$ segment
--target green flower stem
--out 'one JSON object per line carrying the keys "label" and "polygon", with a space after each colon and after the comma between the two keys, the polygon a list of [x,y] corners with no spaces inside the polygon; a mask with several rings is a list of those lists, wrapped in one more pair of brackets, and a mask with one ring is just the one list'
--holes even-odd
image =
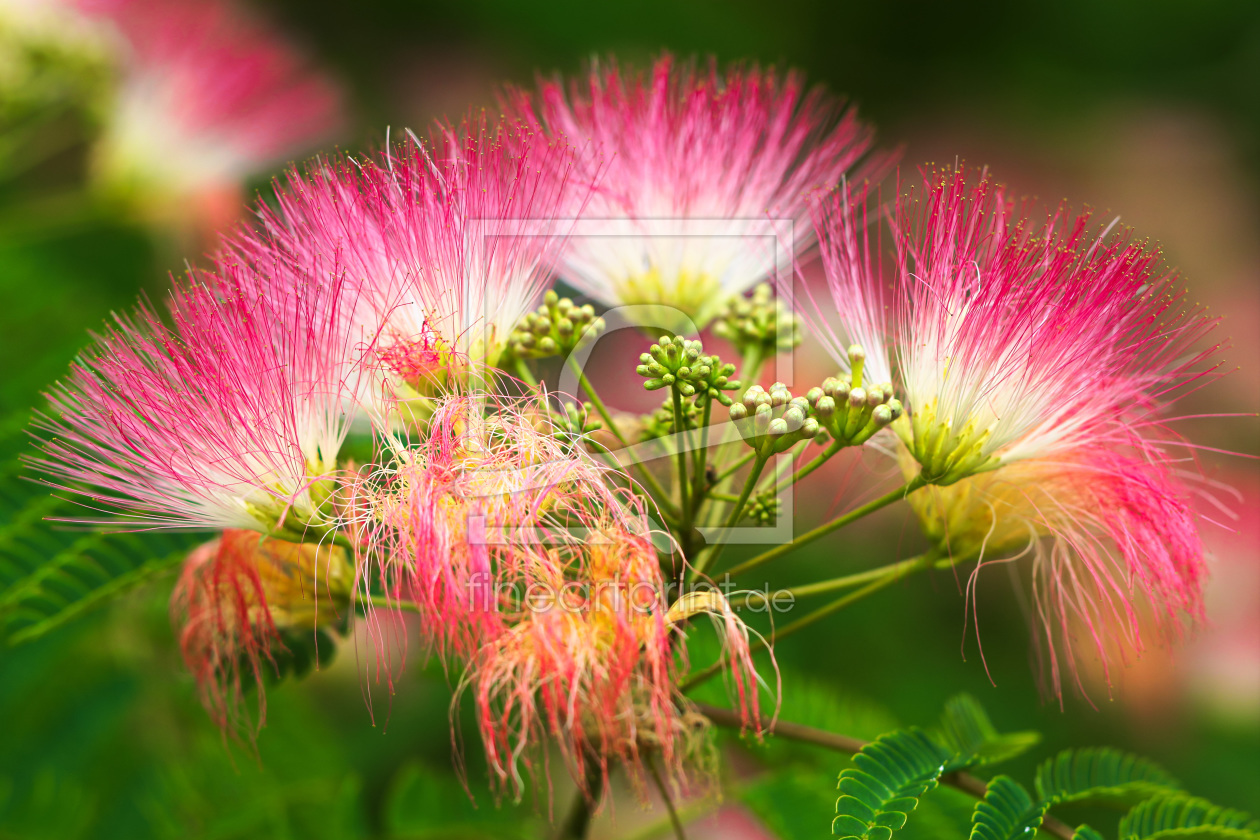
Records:
{"label": "green flower stem", "polygon": [[[773,719],[762,716],[758,722],[761,730],[786,739],[814,745],[849,755],[859,752],[868,743],[856,738],[778,719]],[[983,800],[989,786],[984,780],[964,772],[950,772],[940,776],[940,783],[952,787]],[[742,715],[733,711],[697,702],[696,709],[717,726],[742,730],[746,725]],[[1074,832],[1071,827],[1046,813],[1041,826],[1042,831],[1064,840],[1072,840]]]}
{"label": "green flower stem", "polygon": [[513,366],[518,377],[532,389],[536,389],[538,384],[537,380],[528,366],[524,359],[519,356],[514,356],[513,361]]}
{"label": "green flower stem", "polygon": [[[866,597],[907,576],[930,566],[936,555],[930,552],[911,559],[913,563],[907,567],[897,564],[884,568],[881,575],[863,587],[847,594],[787,625],[774,631],[773,638],[775,643]],[[707,681],[723,669],[720,661],[701,671],[682,684],[681,690],[685,692]],[[754,654],[768,647],[770,643],[763,638],[749,647],[749,653]]]}
{"label": "green flower stem", "polygon": [[804,466],[791,475],[786,484],[780,481],[776,481],[775,485],[767,491],[776,494],[784,487],[793,485],[809,475],[820,467],[841,450],[844,446],[843,442],[832,440],[820,454]]}
{"label": "green flower stem", "polygon": [[[679,447],[676,452],[678,486],[680,498],[680,508],[683,512],[684,526],[689,526],[692,515],[690,506],[687,468],[686,445]],[[685,417],[682,406],[682,396],[677,387],[671,386],[675,433],[679,438],[680,442],[685,442],[688,435],[685,426]]]}
{"label": "green flower stem", "polygon": [[717,483],[721,483],[755,458],[756,452],[750,450],[746,455],[740,458],[718,474]]}
{"label": "green flower stem", "polygon": [[[725,527],[728,531],[738,523],[748,499],[751,495],[759,477],[767,462],[767,458],[758,453],[751,470],[746,479],[740,495],[732,507]],[[726,542],[719,542],[710,549],[700,555],[688,575],[688,580],[693,581],[705,572],[716,560]]]}
{"label": "green flower stem", "polygon": [[646,763],[651,776],[665,805],[676,840],[686,840],[684,828],[669,791],[657,768],[654,758],[649,756]]}
{"label": "green flower stem", "polygon": [[876,580],[888,575],[896,576],[901,573],[913,571],[913,567],[923,562],[923,556],[916,556],[873,569],[810,584],[780,589],[770,593],[752,592],[744,594],[742,604],[749,605],[774,599],[781,595],[790,595],[795,598],[802,598],[846,589]]}
{"label": "green flower stem", "polygon": [[369,604],[375,607],[398,610],[417,613],[421,612],[419,605],[413,602],[394,599],[384,595],[372,594],[364,594],[359,597],[360,603]]}
{"label": "green flower stem", "polygon": [[[609,411],[580,367],[569,357],[566,362],[577,376],[580,387],[584,390],[606,426],[626,449],[631,445],[614,422]],[[631,463],[641,477],[658,506],[677,518],[679,511],[670,500],[669,495],[651,471],[641,462],[635,461]]]}
{"label": "green flower stem", "polygon": [[727,574],[733,577],[811,543],[865,516],[904,498],[927,484],[918,475],[901,487],[851,511],[804,534],[791,542],[783,544],[750,559],[730,569]]}
{"label": "green flower stem", "polygon": [[602,766],[597,756],[588,755],[585,777],[586,787],[576,791],[570,810],[563,824],[559,827],[556,837],[560,840],[585,840],[589,831],[593,804],[597,803],[603,794],[603,783]]}
{"label": "green flower stem", "polygon": [[705,473],[707,457],[708,435],[712,404],[713,400],[705,398],[699,432],[699,445],[695,451],[693,469],[692,505],[690,520],[694,521],[707,494],[708,490]]}

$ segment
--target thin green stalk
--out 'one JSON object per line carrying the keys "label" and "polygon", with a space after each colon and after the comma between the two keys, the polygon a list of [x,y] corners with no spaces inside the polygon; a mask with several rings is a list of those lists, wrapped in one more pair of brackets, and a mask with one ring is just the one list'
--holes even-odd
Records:
{"label": "thin green stalk", "polygon": [[711,416],[712,400],[706,397],[699,430],[699,444],[695,451],[693,469],[692,507],[690,519],[694,521],[705,498],[707,489],[705,472],[706,468],[709,425]]}
{"label": "thin green stalk", "polygon": [[762,602],[771,601],[782,595],[790,595],[794,598],[802,598],[850,588],[890,575],[895,575],[901,572],[910,570],[923,560],[922,556],[916,556],[890,564],[860,572],[810,584],[779,589],[769,593],[759,592],[750,592],[743,595],[743,604],[750,605],[758,601]]}
{"label": "thin green stalk", "polygon": [[799,470],[792,474],[786,485],[778,480],[768,492],[777,493],[785,486],[792,486],[819,468],[844,447],[844,443],[832,440],[821,453]]}
{"label": "thin green stalk", "polygon": [[[609,411],[579,366],[569,357],[566,362],[577,376],[580,387],[587,395],[599,414],[605,425],[623,446],[629,448],[629,442],[614,422]],[[631,465],[640,475],[657,504],[664,510],[668,510],[672,515],[677,516],[679,512],[670,499],[669,495],[649,469],[640,461],[633,461]]]}
{"label": "thin green stalk", "polygon": [[519,356],[514,356],[513,363],[518,377],[523,381],[532,389],[536,389],[538,384],[537,380],[523,358]]}
{"label": "thin green stalk", "polygon": [[[925,554],[913,559],[918,562],[907,568],[890,570],[863,587],[847,594],[783,627],[774,631],[773,638],[775,643],[801,630],[867,596],[876,592],[907,575],[926,568],[931,564],[930,558],[935,555]],[[717,662],[698,673],[681,685],[681,690],[685,692],[705,682],[720,672],[722,668],[722,662]],[[770,643],[763,638],[749,647],[749,653],[753,654],[768,647]]]}
{"label": "thin green stalk", "polygon": [[811,543],[865,516],[904,498],[924,486],[925,482],[916,476],[901,487],[812,530],[788,543],[783,544],[750,559],[730,569],[727,574],[733,577]]}
{"label": "thin green stalk", "polygon": [[[751,470],[747,477],[740,495],[732,507],[724,529],[728,531],[736,525],[764,467],[768,460],[758,453]],[[689,575],[689,580],[694,580],[704,573],[716,560],[726,543],[721,541],[699,556]]]}
{"label": "thin green stalk", "polygon": [[564,823],[559,827],[556,837],[560,840],[585,840],[589,830],[593,807],[599,800],[603,792],[604,778],[601,764],[595,756],[587,755],[588,762],[585,775],[585,786],[575,792],[574,799]]}
{"label": "thin green stalk", "polygon": [[716,485],[724,481],[745,465],[754,459],[756,455],[755,451],[750,450],[746,455],[738,459],[725,469],[718,475]]}
{"label": "thin green stalk", "polygon": [[648,758],[647,765],[649,772],[664,802],[676,840],[686,840],[683,824],[679,817],[667,787],[658,770],[655,760]]}
{"label": "thin green stalk", "polygon": [[375,607],[419,613],[421,609],[416,603],[392,598],[384,595],[374,594],[365,594],[360,596],[360,602],[369,604]]}
{"label": "thin green stalk", "polygon": [[[685,445],[677,447],[676,456],[678,476],[678,485],[681,504],[680,508],[683,512],[684,526],[690,526],[691,512],[690,508]],[[681,443],[685,443],[687,436],[687,431],[685,427],[685,416],[683,412],[681,394],[677,387],[671,386],[671,390],[674,418],[674,429]]]}

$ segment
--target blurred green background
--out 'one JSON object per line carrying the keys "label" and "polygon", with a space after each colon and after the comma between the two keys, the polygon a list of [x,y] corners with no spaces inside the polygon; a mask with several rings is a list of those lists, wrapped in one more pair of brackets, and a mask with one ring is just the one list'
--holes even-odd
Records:
{"label": "blurred green background", "polygon": [[[1191,401],[1187,412],[1256,412],[1260,397],[1260,5],[1250,0],[942,4],[821,2],[554,3],[278,0],[259,4],[347,83],[354,120],[341,145],[350,151],[381,142],[385,132],[491,103],[501,80],[529,83],[535,72],[575,71],[594,53],[642,63],[659,49],[791,65],[857,103],[888,145],[904,144],[904,166],[930,161],[991,165],[999,178],[1030,194],[1107,209],[1163,245],[1200,300],[1226,316],[1231,376]],[[197,703],[165,614],[169,577],[30,644],[0,650],[0,837],[505,837],[535,830],[549,808],[545,800],[496,813],[471,747],[468,777],[481,809],[472,811],[454,774],[446,719],[451,689],[440,669],[411,661],[391,696],[352,643],[315,673],[272,689],[256,752],[225,744]],[[949,572],[911,581],[864,602],[779,647],[785,674],[808,674],[832,721],[868,738],[890,724],[930,723],[948,695],[966,689],[984,701],[1000,728],[1042,730],[1047,742],[1009,770],[1027,781],[1035,761],[1066,745],[1109,744],[1150,754],[1198,792],[1226,805],[1260,810],[1260,561],[1256,474],[1243,458],[1205,460],[1208,475],[1239,490],[1240,522],[1205,532],[1217,575],[1208,599],[1214,623],[1172,656],[1154,650],[1108,688],[1086,675],[1093,704],[1069,693],[1063,705],[1041,699],[1030,662],[1028,629],[1002,572],[982,576],[979,613],[984,662],[964,624],[962,585]],[[73,196],[83,171],[82,142],[68,147],[0,186],[0,413],[9,515],[43,490],[12,480],[31,406],[111,309],[129,306],[139,291],[160,295],[165,274],[209,244],[140,225]],[[766,762],[795,784],[761,791],[763,818],[786,837],[826,836],[840,757],[749,746],[740,768]],[[914,548],[914,523],[895,510],[776,570],[768,583],[789,583],[881,563]],[[1198,420],[1183,431],[1214,446],[1260,456],[1255,419]],[[877,464],[847,463],[827,475],[820,504],[854,497]],[[693,829],[692,837],[760,837],[734,807]],[[629,800],[596,822],[601,837],[625,836],[629,826],[656,819]],[[943,821],[918,837],[962,834],[948,818],[971,808],[942,794],[926,808]],[[566,807],[568,783],[559,782],[555,807]],[[799,382],[827,374],[804,366]],[[67,118],[69,137],[85,129]]]}

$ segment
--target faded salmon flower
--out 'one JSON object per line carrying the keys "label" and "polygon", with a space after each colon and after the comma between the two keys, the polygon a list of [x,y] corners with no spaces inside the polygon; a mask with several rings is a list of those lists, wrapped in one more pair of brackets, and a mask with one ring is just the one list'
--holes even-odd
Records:
{"label": "faded salmon flower", "polygon": [[[1159,641],[1178,635],[1184,619],[1202,619],[1202,591],[1206,573],[1196,516],[1170,457],[1151,442],[1135,441],[1135,446],[1119,452],[1110,441],[1047,457],[1027,459],[941,487],[931,487],[908,497],[929,537],[943,554],[980,560],[968,585],[969,601],[975,598],[975,577],[988,565],[1031,557],[1032,570],[1032,615],[1050,691],[1058,693],[1067,674],[1080,685],[1077,652],[1095,650],[1107,676],[1111,658],[1125,661],[1141,653],[1151,631]],[[909,477],[919,468],[903,449],[901,466]]]}
{"label": "faded salmon flower", "polygon": [[243,678],[257,686],[258,726],[265,716],[265,698],[261,688],[267,664],[275,665],[274,654],[283,647],[282,632],[308,633],[346,620],[354,584],[354,570],[344,550],[336,546],[300,545],[262,537],[254,531],[227,529],[219,538],[196,549],[189,555],[172,597],[171,613],[178,630],[183,659],[195,678],[202,701],[216,723],[224,729],[239,722],[244,691]]}
{"label": "faded salmon flower", "polygon": [[529,569],[522,610],[502,635],[486,643],[471,662],[461,688],[472,692],[492,779],[519,796],[525,785],[525,775],[537,776],[538,750],[548,736],[558,745],[570,775],[588,797],[592,778],[606,780],[613,767],[621,767],[642,791],[645,764],[652,762],[675,787],[705,771],[707,720],[695,713],[678,688],[684,638],[677,630],[680,620],[707,613],[734,629],[727,639],[731,675],[740,687],[739,704],[747,722],[758,721],[757,676],[748,655],[747,630],[716,591],[677,613],[665,610],[665,589],[655,552],[646,536],[612,528],[594,532],[584,546],[542,551]]}
{"label": "faded salmon flower", "polygon": [[427,641],[440,652],[467,657],[504,630],[499,584],[530,580],[537,570],[539,544],[580,545],[587,531],[610,521],[635,532],[647,532],[646,520],[625,493],[612,486],[610,473],[581,448],[565,443],[555,433],[538,401],[448,396],[438,400],[422,441],[405,443],[387,437],[386,463],[365,471],[349,494],[353,500],[349,530],[379,558],[381,586],[390,599],[418,604]]}
{"label": "faded salmon flower", "polygon": [[100,504],[117,511],[123,523],[138,528],[242,528],[282,534],[299,541],[308,528],[321,538],[333,522],[332,498],[339,472],[338,454],[347,431],[360,369],[355,359],[371,349],[358,343],[347,326],[341,283],[334,278],[260,296],[252,274],[226,265],[220,277],[197,271],[171,295],[174,328],[166,326],[152,308],[142,304],[133,316],[118,316],[50,394],[50,413],[37,418],[36,426],[45,436],[42,455],[32,462],[91,506]]}
{"label": "faded salmon flower", "polygon": [[277,190],[278,213],[261,206],[262,230],[240,234],[229,246],[238,257],[265,270],[282,262],[301,275],[319,276],[333,270],[345,270],[361,294],[356,317],[380,338],[376,355],[398,397],[427,393],[467,380],[470,365],[496,363],[516,323],[542,296],[562,240],[570,152],[522,124],[490,121],[483,114],[455,126],[437,126],[426,143],[413,137],[383,152],[378,161],[334,160],[315,162],[304,171],[294,170]]}
{"label": "faded salmon flower", "polygon": [[[790,268],[793,255],[775,244],[778,222],[803,220],[805,191],[835,185],[872,148],[872,132],[848,110],[818,91],[806,94],[800,75],[751,66],[720,71],[713,61],[704,69],[663,54],[647,74],[624,75],[614,62],[592,68],[589,78],[566,91],[559,81],[544,82],[536,102],[525,92],[512,92],[512,107],[584,152],[582,178],[597,185],[583,213],[585,227],[571,239],[561,270],[563,278],[604,305],[657,304],[679,311],[701,328],[723,308],[730,296],[744,293],[760,281]],[[805,225],[797,225],[795,245],[798,251],[810,241]]]}
{"label": "faded salmon flower", "polygon": [[106,24],[122,41],[117,92],[103,114],[103,134],[96,149],[95,172],[106,189],[133,202],[143,212],[159,219],[198,217],[211,227],[236,216],[244,179],[268,169],[330,136],[341,122],[339,91],[279,35],[232,0],[76,0],[74,4],[86,18]]}
{"label": "faded salmon flower", "polygon": [[1176,274],[1160,269],[1160,254],[1126,234],[1091,227],[1091,213],[1071,214],[1063,205],[1036,222],[1030,210],[983,176],[972,185],[963,171],[927,174],[918,198],[903,196],[898,203],[895,226],[900,291],[905,300],[897,337],[897,359],[910,416],[893,425],[922,467],[922,479],[940,485],[1023,459],[1051,459],[1097,445],[1129,446],[1134,424],[1145,425],[1185,386],[1212,373],[1201,365],[1214,348],[1198,351],[1193,346],[1215,323],[1187,303]]}

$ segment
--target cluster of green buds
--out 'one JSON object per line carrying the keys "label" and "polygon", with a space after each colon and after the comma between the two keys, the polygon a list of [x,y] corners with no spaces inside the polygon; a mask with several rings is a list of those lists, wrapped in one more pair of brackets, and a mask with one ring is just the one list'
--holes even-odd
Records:
{"label": "cluster of green buds", "polygon": [[583,437],[602,428],[602,424],[592,413],[589,403],[578,404],[572,401],[567,401],[558,409],[554,408],[550,409],[551,421],[556,431],[561,434],[572,437]]}
{"label": "cluster of green buds", "polygon": [[[678,431],[675,427],[675,416],[672,404],[668,399],[652,413],[643,417],[642,428],[639,435],[640,440],[645,441],[668,437]],[[699,428],[701,419],[700,412],[694,402],[686,402],[682,404],[684,430],[690,431]]]}
{"label": "cluster of green buds", "polygon": [[741,355],[745,355],[751,350],[757,350],[764,358],[788,350],[800,343],[800,319],[777,299],[768,283],[762,283],[754,288],[751,297],[735,296],[728,301],[713,326],[714,334],[730,342]]}
{"label": "cluster of green buds", "polygon": [[745,442],[763,458],[785,451],[802,440],[815,439],[821,442],[825,433],[819,421],[809,416],[810,404],[804,397],[794,397],[784,384],[775,382],[767,392],[758,385],[748,388],[741,401],[730,406],[730,415]]}
{"label": "cluster of green buds", "polygon": [[776,522],[781,514],[782,506],[782,499],[774,492],[760,493],[750,501],[745,513],[746,517],[759,525],[770,526]]}
{"label": "cluster of green buds", "polygon": [[848,351],[852,373],[828,378],[807,393],[807,398],[812,414],[837,443],[846,446],[860,445],[902,415],[904,406],[894,397],[891,383],[863,385],[862,375],[865,353],[861,346],[854,344]]}
{"label": "cluster of green buds", "polygon": [[560,298],[552,289],[545,294],[543,303],[538,309],[525,315],[510,335],[508,346],[519,358],[542,358],[559,355],[568,356],[586,337],[594,338],[605,326],[603,319],[595,316],[594,308],[589,304],[577,307],[570,298]]}
{"label": "cluster of green buds", "polygon": [[702,342],[680,337],[663,336],[641,355],[636,372],[645,379],[644,388],[651,391],[667,387],[675,388],[683,397],[694,397],[698,403],[708,399],[729,407],[733,401],[726,392],[737,391],[741,383],[730,378],[735,372],[735,365],[721,363],[720,357],[704,354]]}

